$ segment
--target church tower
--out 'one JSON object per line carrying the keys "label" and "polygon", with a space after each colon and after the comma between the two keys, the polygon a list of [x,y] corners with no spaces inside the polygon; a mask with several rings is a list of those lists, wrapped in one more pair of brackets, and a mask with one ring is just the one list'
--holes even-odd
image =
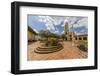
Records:
{"label": "church tower", "polygon": [[65,35],[69,32],[68,22],[66,22],[64,27],[64,31]]}

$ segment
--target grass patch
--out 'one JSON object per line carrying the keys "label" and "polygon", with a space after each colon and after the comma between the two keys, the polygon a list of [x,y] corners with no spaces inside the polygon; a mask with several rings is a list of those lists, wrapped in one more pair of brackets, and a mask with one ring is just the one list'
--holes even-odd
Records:
{"label": "grass patch", "polygon": [[88,48],[88,41],[87,40],[83,40],[79,42],[81,43],[86,47],[84,48]]}

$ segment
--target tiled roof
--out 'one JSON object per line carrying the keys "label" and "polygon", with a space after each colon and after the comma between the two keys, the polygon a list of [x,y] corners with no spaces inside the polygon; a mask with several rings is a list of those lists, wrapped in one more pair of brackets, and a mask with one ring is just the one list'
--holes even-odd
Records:
{"label": "tiled roof", "polygon": [[38,34],[29,26],[28,25],[28,30],[33,33],[36,34]]}

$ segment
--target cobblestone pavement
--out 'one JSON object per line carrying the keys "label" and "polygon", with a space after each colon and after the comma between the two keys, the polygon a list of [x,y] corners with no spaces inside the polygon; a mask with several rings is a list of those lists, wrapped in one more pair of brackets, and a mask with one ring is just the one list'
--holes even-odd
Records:
{"label": "cobblestone pavement", "polygon": [[29,45],[28,46],[28,52],[27,57],[28,55],[28,60],[52,60],[65,59],[76,59],[87,58],[88,57],[88,53],[80,50],[74,45],[76,44],[72,45],[72,42],[66,41],[62,42],[62,44],[64,48],[61,50],[57,52],[46,54],[39,54],[34,52],[35,49],[40,46],[41,43],[38,41],[36,42],[34,42]]}

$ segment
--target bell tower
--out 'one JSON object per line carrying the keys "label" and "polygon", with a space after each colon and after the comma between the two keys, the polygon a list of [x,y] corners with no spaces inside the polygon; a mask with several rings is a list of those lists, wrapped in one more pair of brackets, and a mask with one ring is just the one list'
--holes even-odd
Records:
{"label": "bell tower", "polygon": [[69,22],[66,22],[64,27],[64,31],[65,35],[69,32],[68,23]]}

